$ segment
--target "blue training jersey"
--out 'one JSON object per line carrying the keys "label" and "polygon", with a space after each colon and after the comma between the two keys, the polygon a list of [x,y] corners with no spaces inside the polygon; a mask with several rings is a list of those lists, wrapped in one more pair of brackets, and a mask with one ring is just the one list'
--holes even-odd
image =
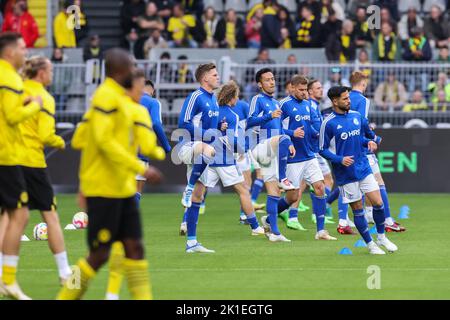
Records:
{"label": "blue training jersey", "polygon": [[256,133],[256,138],[250,141],[250,148],[252,148],[256,145],[271,137],[284,134],[281,121],[281,118],[272,118],[272,112],[278,109],[280,109],[279,102],[271,96],[264,93],[260,93],[252,98],[250,105],[249,116],[247,123],[247,128],[253,128]]}
{"label": "blue training jersey", "polygon": [[311,108],[311,117],[312,125],[314,129],[316,132],[316,134],[312,135],[311,140],[311,145],[312,149],[315,154],[319,153],[319,135],[320,127],[323,121],[323,119],[319,106],[319,102],[312,98],[309,98],[308,101],[310,102]]}
{"label": "blue training jersey", "polygon": [[216,140],[213,144],[216,152],[213,163],[209,166],[216,167],[231,166],[237,164],[234,155],[236,153],[245,153],[245,131],[239,128],[239,124],[240,120],[239,115],[235,112],[234,107],[226,105],[219,107],[219,120],[217,129],[219,130],[223,123],[226,122],[228,127],[226,131],[221,131],[222,135],[227,140]]}
{"label": "blue training jersey", "polygon": [[[315,158],[315,155],[312,149],[311,143],[312,141],[312,136],[316,135],[317,131],[312,127],[311,109],[309,101],[305,100],[299,100],[292,96],[289,96],[280,101],[283,116],[282,114],[284,132],[289,135],[296,151],[294,158],[288,157],[288,163],[293,163],[306,161]],[[305,134],[304,138],[294,137],[294,132],[298,127],[303,127]]]}
{"label": "blue training jersey", "polygon": [[[242,130],[245,134],[247,127],[247,122],[249,115],[249,105],[246,101],[240,100],[238,100],[238,101],[234,107],[233,106],[233,111],[238,115],[239,119],[239,130]],[[247,135],[245,138],[245,150],[246,152],[249,148],[249,138]]]}
{"label": "blue training jersey", "polygon": [[212,143],[214,139],[211,137],[214,135],[206,134],[205,136],[206,131],[210,129],[216,129],[218,124],[219,108],[214,94],[207,91],[201,87],[190,94],[189,94],[184,103],[179,117],[178,126],[179,128],[187,130],[190,135],[190,141],[202,141],[206,143]]}
{"label": "blue training jersey", "polygon": [[[357,112],[351,110],[347,113],[341,114],[334,112],[327,117],[322,123],[320,131],[320,155],[325,158],[331,161],[337,184],[341,186],[349,183],[363,180],[367,176],[372,173],[365,151],[370,140],[364,137],[365,127],[368,127],[367,120]],[[343,166],[342,161],[344,156],[353,156],[354,163],[350,167]]]}
{"label": "blue training jersey", "polygon": [[[164,129],[162,122],[161,109],[161,103],[156,99],[145,93],[140,100],[140,104],[144,106],[147,110],[151,118],[152,124],[153,129],[155,133],[160,144],[167,154],[171,151],[171,147],[167,138],[165,134]],[[149,159],[139,154],[139,158],[145,161]]]}

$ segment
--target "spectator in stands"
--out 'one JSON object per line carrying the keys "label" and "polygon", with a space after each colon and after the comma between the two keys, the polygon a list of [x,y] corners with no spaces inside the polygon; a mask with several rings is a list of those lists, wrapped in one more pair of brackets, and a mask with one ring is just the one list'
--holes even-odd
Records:
{"label": "spectator in stands", "polygon": [[[396,23],[400,19],[398,7],[398,0],[378,0],[374,1],[374,5],[376,5],[383,9],[385,9],[389,12],[389,16],[393,21],[390,23]],[[383,12],[381,12],[382,20],[381,18],[382,22],[386,22],[386,15],[383,21]]]}
{"label": "spectator in stands", "polygon": [[137,39],[137,32],[138,26],[137,22],[140,15],[145,12],[145,2],[142,0],[125,0],[123,5],[121,9],[121,25],[123,32],[125,36],[123,40],[124,40],[124,47],[131,47],[131,43],[135,42]]}
{"label": "spectator in stands", "polygon": [[202,17],[201,24],[202,25],[204,34],[204,38],[205,38],[203,42],[202,47],[207,48],[216,48],[218,47],[218,43],[214,38],[214,37],[219,19],[213,7],[210,6],[206,8],[204,13]]}
{"label": "spectator in stands", "polygon": [[321,11],[322,7],[321,0],[303,0],[301,1],[297,1],[298,5],[298,10],[296,10],[300,13],[299,16],[301,16],[302,9],[305,7],[309,7],[311,10],[313,15],[314,15],[320,20],[322,9]]}
{"label": "spectator in stands", "polygon": [[194,83],[194,77],[192,72],[189,67],[189,66],[185,61],[188,59],[186,55],[180,55],[177,60],[180,61],[177,65],[175,72],[175,78],[177,83],[182,84],[190,83]]}
{"label": "spectator in stands", "polygon": [[260,49],[259,49],[257,57],[254,58],[249,61],[249,64],[275,64],[275,61],[270,58],[269,51],[267,48],[262,48]]}
{"label": "spectator in stands", "polygon": [[[323,89],[324,95],[325,97],[327,93],[330,88],[334,86],[342,86],[351,87],[350,83],[348,79],[343,77],[342,74],[342,69],[338,67],[333,67],[330,71],[330,75],[328,80],[323,84]],[[324,101],[323,107],[321,111],[333,107],[329,98],[325,98],[325,103]]]}
{"label": "spectator in stands", "polygon": [[366,47],[371,44],[374,38],[374,34],[373,30],[370,30],[367,20],[366,9],[365,7],[358,7],[356,10],[356,17],[354,23],[354,29],[355,41],[358,48]]}
{"label": "spectator in stands", "polygon": [[262,21],[262,27],[260,31],[261,37],[261,46],[265,48],[278,48],[282,45],[283,41],[281,35],[281,22],[278,14],[274,15],[270,14],[264,14]]}
{"label": "spectator in stands", "polygon": [[203,0],[175,0],[175,2],[180,4],[182,5],[184,9],[186,14],[193,15],[199,22],[200,20],[204,10],[204,5]]}
{"label": "spectator in stands", "polygon": [[321,24],[323,24],[327,21],[330,14],[332,11],[335,14],[337,19],[342,21],[345,20],[345,14],[344,10],[340,4],[336,1],[332,0],[322,0],[320,5],[321,7],[320,20]]}
{"label": "spectator in stands", "polygon": [[245,32],[245,28],[244,23],[242,19],[236,15],[236,11],[233,9],[228,9],[224,17],[220,19],[217,25],[216,31],[213,38],[217,41],[220,48],[230,48],[228,49],[242,48],[246,46]]}
{"label": "spectator in stands", "polygon": [[424,110],[428,110],[428,107],[421,90],[415,90],[412,95],[409,103],[405,104],[402,111],[405,112],[417,111]]}
{"label": "spectator in stands", "polygon": [[431,60],[432,56],[432,52],[431,48],[430,43],[424,34],[423,29],[419,27],[415,27],[412,31],[412,35],[405,44],[403,55],[403,59],[407,61],[427,61]]}
{"label": "spectator in stands", "polygon": [[185,14],[184,7],[180,4],[175,4],[173,8],[173,16],[170,17],[167,29],[170,34],[172,40],[168,42],[170,47],[186,47],[195,48],[199,46],[193,39],[190,30],[196,26],[196,21],[194,16],[190,14]]}
{"label": "spectator in stands", "polygon": [[157,11],[157,5],[151,1],[147,3],[145,12],[137,18],[137,22],[138,28],[137,30],[138,34],[138,39],[135,44],[134,49],[135,57],[138,59],[143,59],[145,55],[144,54],[144,44],[149,38],[153,31],[153,30],[157,29],[163,31],[165,27],[162,18],[158,16]]}
{"label": "spectator in stands", "polygon": [[259,49],[261,46],[261,37],[260,32],[262,25],[262,20],[264,15],[264,11],[263,8],[258,8],[255,12],[251,18],[251,19],[247,21],[247,23],[245,27],[245,34],[247,41],[247,46],[250,48],[254,48]]}
{"label": "spectator in stands", "polygon": [[397,61],[401,59],[401,44],[398,38],[392,30],[391,24],[387,22],[381,23],[381,32],[377,36],[373,44],[373,48],[372,59],[375,61],[390,62]]}
{"label": "spectator in stands", "polygon": [[438,48],[449,45],[450,35],[450,25],[449,21],[443,14],[441,8],[437,5],[432,5],[430,12],[430,17],[425,20],[424,28],[426,36],[430,41],[431,46]]}
{"label": "spectator in stands", "polygon": [[297,36],[296,47],[319,47],[320,45],[321,29],[320,18],[313,14],[313,9],[309,6],[302,6],[300,14],[300,18],[297,24]]}
{"label": "spectator in stands", "polygon": [[440,91],[444,91],[446,98],[447,101],[450,101],[450,83],[446,73],[444,72],[439,72],[437,81],[433,82],[428,85],[428,90],[431,94],[431,101],[435,103],[438,99],[438,92]]}
{"label": "spectator in stands", "polygon": [[[277,80],[278,92],[282,93],[285,88],[285,84],[290,81],[291,78],[296,74],[303,74],[297,68],[293,67],[281,67],[276,72],[277,76]],[[298,64],[297,59],[297,57],[293,54],[289,54],[285,63],[289,65],[294,65]]]}
{"label": "spectator in stands", "polygon": [[437,61],[439,62],[450,63],[450,58],[448,46],[443,47],[439,48],[439,52]]}
{"label": "spectator in stands", "polygon": [[256,3],[249,11],[247,15],[246,20],[247,22],[251,20],[258,10],[262,9],[263,11],[263,15],[276,15],[277,11],[277,6],[276,1],[272,0],[264,0],[260,2],[262,3]]}
{"label": "spectator in stands", "polygon": [[338,61],[341,63],[346,63],[350,61],[354,61],[356,56],[356,44],[353,33],[353,22],[347,19],[343,23],[341,31],[337,34],[333,34],[329,36],[325,45],[325,51],[328,61]]}
{"label": "spectator in stands", "polygon": [[[50,87],[50,90],[55,99],[55,104],[56,110],[64,110],[65,104],[67,100],[67,95],[65,94],[68,90],[70,86],[71,82],[71,69],[63,68],[60,73],[54,75],[54,78]],[[52,52],[51,62],[54,64],[60,64],[66,62],[67,58],[64,53],[62,48],[55,47]]]}
{"label": "spectator in stands", "polygon": [[339,33],[339,32],[342,28],[342,20],[338,20],[338,19],[333,9],[329,9],[327,21],[323,24],[322,23],[321,32],[321,38],[320,43],[321,43],[325,44],[330,35],[335,35]]}
{"label": "spectator in stands", "polygon": [[[160,55],[159,60],[161,60],[160,81],[162,83],[173,83],[175,80],[175,69],[172,63],[165,61],[169,61],[171,60],[171,56],[169,52],[164,52]],[[157,66],[155,65],[150,71],[150,73],[149,78],[155,80],[156,80],[156,76]]]}
{"label": "spectator in stands", "polygon": [[366,75],[368,79],[368,84],[369,92],[373,92],[373,85],[374,87],[373,81],[371,81],[372,74],[372,70],[370,66],[371,62],[367,51],[365,48],[361,48],[358,53],[357,64],[357,70],[361,71],[364,75]]}
{"label": "spectator in stands", "polygon": [[378,84],[374,94],[374,98],[376,106],[379,110],[385,111],[389,111],[400,110],[404,105],[407,101],[407,94],[406,90],[404,86],[401,82],[396,79],[394,72],[390,71],[392,72],[388,72],[386,79],[382,82]]}
{"label": "spectator in stands", "polygon": [[424,26],[424,22],[422,18],[417,14],[417,11],[415,7],[410,7],[407,12],[402,17],[399,23],[398,24],[398,32],[399,38],[403,41],[407,41],[409,37],[413,36],[411,32],[414,27],[422,27]]}
{"label": "spectator in stands", "polygon": [[155,48],[168,48],[168,44],[166,40],[162,37],[161,32],[159,29],[154,29],[151,35],[147,40],[144,45],[144,55],[146,59],[150,59],[150,51]]}
{"label": "spectator in stands", "polygon": [[76,48],[76,38],[74,29],[67,28],[67,22],[70,16],[66,13],[67,9],[72,3],[70,0],[66,0],[59,13],[55,17],[53,23],[53,31],[55,46],[59,48]]}
{"label": "spectator in stands", "polygon": [[364,10],[372,4],[372,0],[349,0],[348,2],[347,9],[348,10],[346,10],[349,16],[352,20],[356,20],[358,8],[364,8]]}
{"label": "spectator in stands", "polygon": [[80,9],[78,16],[79,18],[78,22],[80,28],[75,28],[75,32],[76,42],[78,47],[82,47],[86,44],[88,37],[89,31],[89,27],[88,23],[81,0],[73,0],[73,4],[79,7]]}
{"label": "spectator in stands", "polygon": [[52,55],[51,59],[52,63],[62,63],[66,60],[64,54],[63,49],[61,48],[55,47],[52,52]]}
{"label": "spectator in stands", "polygon": [[281,30],[280,28],[281,38],[282,42],[281,43],[280,48],[285,49],[290,49],[293,47],[293,43],[295,39],[295,34],[296,32],[295,25],[290,16],[288,9],[285,7],[280,5],[278,11],[277,16],[280,22],[280,24]]}
{"label": "spectator in stands", "polygon": [[158,14],[163,20],[166,26],[168,23],[168,21],[172,13],[172,9],[174,4],[174,0],[154,0],[154,1],[157,6],[158,10]]}
{"label": "spectator in stands", "polygon": [[4,20],[1,31],[5,32],[6,31],[19,32],[22,36],[28,48],[32,48],[39,36],[39,32],[37,24],[34,18],[28,11],[27,2],[24,0],[17,0],[13,7],[13,11],[6,14]]}
{"label": "spectator in stands", "polygon": [[[382,24],[386,22],[390,24],[394,33],[397,34],[397,23],[393,18],[388,8],[384,7],[382,7],[380,11],[380,16],[381,24]],[[377,34],[380,30],[375,30]]]}
{"label": "spectator in stands", "polygon": [[436,112],[441,111],[445,112],[447,111],[447,107],[448,107],[450,111],[450,101],[446,98],[446,94],[444,90],[440,90],[437,92],[437,96],[436,101],[433,101],[433,111]]}
{"label": "spectator in stands", "polygon": [[102,60],[103,58],[103,49],[100,44],[100,37],[97,35],[92,35],[89,39],[89,41],[85,46],[83,50],[83,61],[86,61],[92,59],[98,59]]}

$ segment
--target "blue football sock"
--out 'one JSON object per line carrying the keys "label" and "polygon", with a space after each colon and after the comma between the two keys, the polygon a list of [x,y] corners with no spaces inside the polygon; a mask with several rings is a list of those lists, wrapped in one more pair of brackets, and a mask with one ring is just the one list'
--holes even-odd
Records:
{"label": "blue football sock", "polygon": [[138,209],[140,207],[141,193],[137,192],[135,194],[135,198]]}
{"label": "blue football sock", "polygon": [[289,147],[291,144],[291,142],[288,136],[282,136],[280,137],[278,149],[278,159],[279,177],[279,181],[281,181],[286,178],[286,173],[287,163],[289,155]]}
{"label": "blue football sock", "polygon": [[384,210],[385,218],[387,218],[391,217],[390,208],[387,192],[385,185],[380,185],[380,191],[382,199],[384,206]]}
{"label": "blue football sock", "polygon": [[331,189],[330,188],[326,186],[325,189],[325,193],[328,200],[328,197],[331,193]]}
{"label": "blue football sock", "polygon": [[186,213],[187,215],[187,240],[196,240],[196,232],[199,215],[200,203],[196,202],[192,202],[192,206],[188,208]]}
{"label": "blue football sock", "polygon": [[292,218],[298,218],[298,208],[294,207],[291,207],[289,211],[289,216],[290,220]]}
{"label": "blue football sock", "polygon": [[277,222],[278,210],[278,203],[280,199],[280,198],[276,196],[272,196],[268,195],[267,200],[266,208],[268,215],[268,221],[270,225],[272,231],[275,235],[279,235],[281,234],[278,228]]}
{"label": "blue football sock", "polygon": [[183,219],[183,221],[181,222],[186,223],[187,221],[187,213],[188,209],[186,208],[184,212]]}
{"label": "blue football sock", "polygon": [[255,179],[252,186],[251,191],[251,198],[252,202],[256,202],[262,189],[264,185],[264,181],[261,179]]}
{"label": "blue football sock", "polygon": [[332,204],[339,196],[339,188],[335,188],[335,189],[331,191],[327,198],[327,202],[328,204]]}
{"label": "blue football sock", "polygon": [[385,230],[385,215],[384,210],[385,212],[384,205],[380,205],[382,206],[373,206],[373,218],[375,222],[378,235],[379,234],[384,234]]}
{"label": "blue football sock", "polygon": [[315,214],[316,218],[317,231],[320,231],[324,229],[325,222],[326,206],[326,196],[322,197],[317,197],[314,193],[310,193],[310,194],[312,201],[312,205],[313,213]]}
{"label": "blue football sock", "polygon": [[189,185],[194,186],[208,165],[208,164],[211,160],[212,159],[203,154],[201,154],[196,157],[189,180]]}
{"label": "blue football sock", "polygon": [[258,228],[259,224],[258,225],[257,219],[255,213],[250,214],[252,215],[247,216],[247,220],[249,223],[252,229],[254,229]]}
{"label": "blue football sock", "polygon": [[371,236],[369,232],[367,221],[365,218],[363,209],[359,209],[361,210],[355,210],[353,211],[354,217],[354,222],[357,229],[362,237],[366,243],[370,243],[372,240]]}
{"label": "blue football sock", "polygon": [[338,211],[339,219],[347,220],[348,210],[349,205],[348,204],[344,204],[342,200],[342,196],[339,195],[338,202]]}
{"label": "blue football sock", "polygon": [[286,200],[285,198],[280,198],[280,200],[278,202],[278,213],[281,213],[290,207],[290,205]]}

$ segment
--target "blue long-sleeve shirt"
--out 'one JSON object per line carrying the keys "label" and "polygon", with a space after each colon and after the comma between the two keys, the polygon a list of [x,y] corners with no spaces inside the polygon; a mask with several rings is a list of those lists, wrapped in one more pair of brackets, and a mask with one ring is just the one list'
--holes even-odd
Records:
{"label": "blue long-sleeve shirt", "polygon": [[219,107],[219,120],[217,128],[219,130],[224,122],[226,122],[228,126],[226,131],[221,131],[222,137],[227,140],[216,140],[213,144],[216,152],[213,164],[210,165],[213,167],[219,167],[235,165],[236,161],[234,155],[236,153],[244,154],[245,150],[245,131],[239,127],[239,115],[234,110],[235,107],[225,105]]}
{"label": "blue long-sleeve shirt", "polygon": [[321,112],[320,113],[319,103],[318,101],[312,98],[309,99],[310,105],[312,126],[315,131],[311,138],[311,144],[313,152],[317,154],[319,151],[319,137],[320,127],[323,121],[323,118]]}
{"label": "blue long-sleeve shirt", "polygon": [[[366,126],[368,126],[367,120],[358,112],[350,110],[348,113],[340,114],[334,112],[327,117],[322,123],[320,131],[320,155],[325,158],[331,161],[337,184],[341,186],[349,183],[363,180],[365,177],[372,173],[365,151],[370,140],[364,137],[364,131]],[[345,156],[353,156],[354,163],[351,166],[347,167],[342,164],[342,161]]]}
{"label": "blue long-sleeve shirt", "polygon": [[271,137],[284,134],[281,121],[281,117],[276,118],[272,118],[272,112],[278,109],[280,109],[279,102],[271,96],[264,93],[260,93],[252,98],[250,105],[249,116],[247,123],[247,128],[253,128],[256,133],[256,139],[251,139],[250,144],[251,148],[267,139],[271,138]]}
{"label": "blue long-sleeve shirt", "polygon": [[210,129],[217,129],[219,112],[219,108],[214,94],[207,91],[201,87],[190,94],[185,100],[179,117],[178,126],[179,128],[187,130],[190,135],[190,141],[202,141],[206,143],[212,143],[214,140],[210,134],[204,134]]}
{"label": "blue long-sleeve shirt", "polygon": [[[312,141],[311,137],[317,133],[312,124],[311,109],[309,101],[305,100],[299,100],[292,96],[288,96],[288,97],[280,101],[281,109],[283,112],[282,119],[284,132],[290,137],[296,152],[295,156],[292,158],[288,157],[288,163],[293,163],[306,161],[315,158],[315,155],[312,149],[311,143]],[[306,135],[302,138],[294,137],[294,132],[298,127],[302,127]]]}
{"label": "blue long-sleeve shirt", "polygon": [[[238,101],[234,107],[233,106],[233,111],[238,115],[239,119],[239,128],[245,132],[247,131],[247,122],[249,115],[249,105],[246,101],[240,100],[238,100]],[[249,137],[247,134],[245,137],[245,150],[246,152],[249,148]]]}

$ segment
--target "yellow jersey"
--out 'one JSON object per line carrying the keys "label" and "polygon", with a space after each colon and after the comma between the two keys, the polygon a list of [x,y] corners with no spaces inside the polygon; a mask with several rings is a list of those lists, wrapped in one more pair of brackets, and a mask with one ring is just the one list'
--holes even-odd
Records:
{"label": "yellow jersey", "polygon": [[30,117],[39,112],[41,106],[36,102],[32,102],[24,106],[23,83],[22,79],[12,65],[7,61],[0,59],[0,144],[0,165],[7,166],[19,165],[18,152],[19,146],[23,144],[18,124]]}
{"label": "yellow jersey", "polygon": [[68,28],[67,21],[71,21],[73,24],[73,18],[65,14],[65,12],[59,12],[54,19],[53,26],[54,38],[56,47],[61,48],[76,48],[76,40],[75,33],[74,29]]}
{"label": "yellow jersey", "polygon": [[18,158],[19,164],[27,167],[36,168],[46,168],[47,166],[45,159],[44,148],[46,146],[62,149],[65,147],[65,142],[61,137],[55,134],[55,101],[42,84],[33,80],[24,80],[24,97],[29,97],[40,96],[43,101],[43,106],[39,113],[38,113],[19,124],[19,129],[23,138],[19,147]]}
{"label": "yellow jersey", "polygon": [[[125,89],[112,79],[108,77],[97,89],[94,93],[88,115],[87,121],[78,127],[75,133],[75,148],[81,145],[80,182],[80,191],[87,197],[124,198],[133,196],[136,192],[135,174],[144,174],[146,168],[137,157],[135,148],[133,132],[134,117],[132,108],[129,108],[125,96]],[[77,143],[77,139],[85,141]],[[76,132],[80,130],[81,134]]]}
{"label": "yellow jersey", "polygon": [[168,25],[167,30],[172,33],[172,36],[173,40],[181,40],[187,37],[188,38],[190,39],[188,27],[195,27],[196,24],[195,17],[191,15],[184,15],[184,16],[180,18],[176,17],[171,17],[168,22]]}

